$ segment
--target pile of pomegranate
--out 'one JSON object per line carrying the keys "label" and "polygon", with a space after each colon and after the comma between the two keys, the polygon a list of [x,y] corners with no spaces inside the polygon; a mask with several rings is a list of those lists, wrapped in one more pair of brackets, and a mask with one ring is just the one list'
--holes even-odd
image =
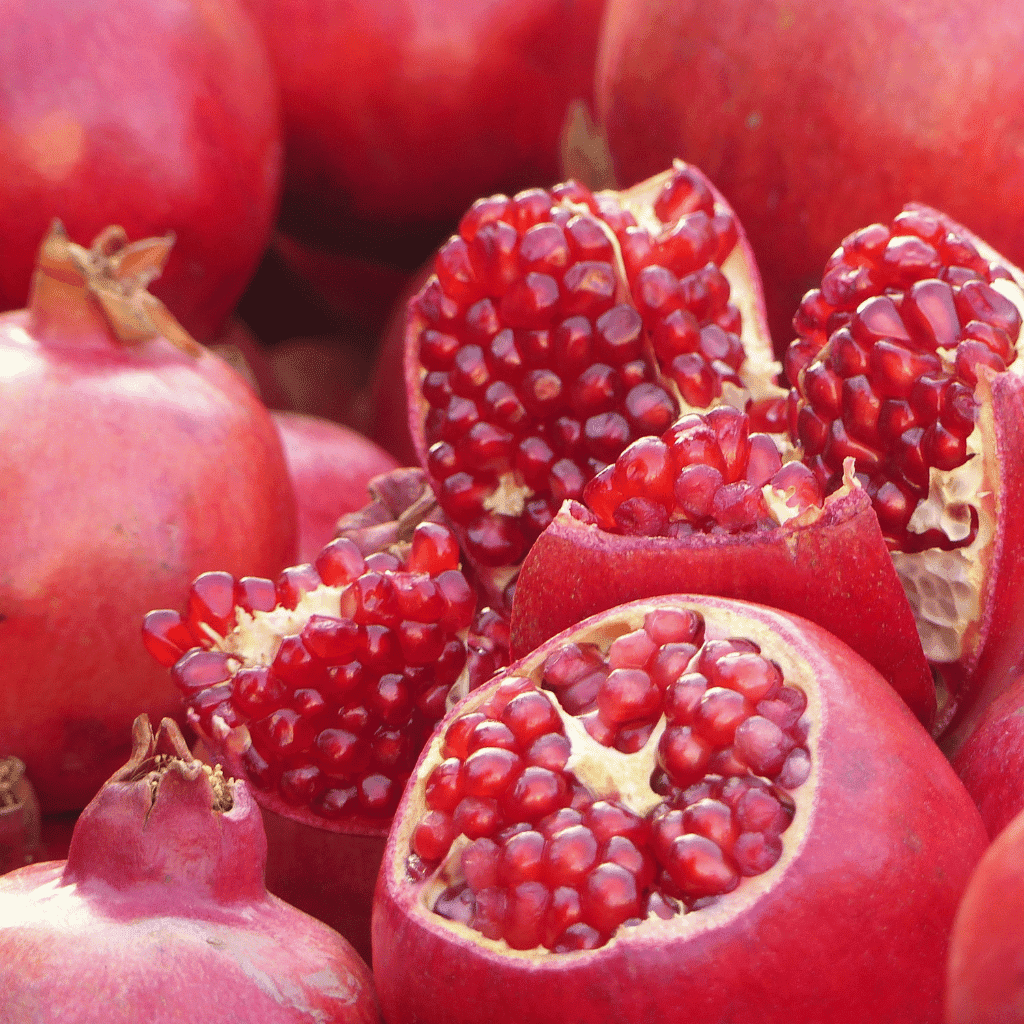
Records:
{"label": "pile of pomegranate", "polygon": [[[990,36],[982,17],[952,33],[949,12],[916,0],[901,18],[874,2],[848,20],[874,71],[870,88],[818,38],[837,14],[801,1],[771,16],[748,0],[722,0],[697,16],[678,0],[337,5],[302,0],[144,0],[132,28],[107,0],[87,12],[48,1],[0,13],[0,229],[0,508],[0,1021],[86,1024],[99,1000],[111,1022],[414,1024],[564,1023],[993,1024],[1024,1022],[1024,464],[1024,254],[1004,187],[1020,156],[961,138],[957,110],[985,108],[988,72],[960,73],[956,100],[928,54],[1006,47],[1024,23]],[[817,80],[795,46],[829,54],[837,95],[790,116]],[[862,138],[834,115],[864,108]]]}

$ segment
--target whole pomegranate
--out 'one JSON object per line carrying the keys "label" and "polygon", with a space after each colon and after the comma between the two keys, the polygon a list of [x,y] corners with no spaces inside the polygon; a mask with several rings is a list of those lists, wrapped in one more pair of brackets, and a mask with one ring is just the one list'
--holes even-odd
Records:
{"label": "whole pomegranate", "polygon": [[91,238],[109,223],[120,223],[133,239],[174,231],[178,242],[156,291],[190,332],[205,343],[213,337],[241,294],[269,240],[278,205],[283,158],[279,96],[264,42],[237,0],[141,0],[128,18],[119,0],[98,0],[82,5],[53,0],[0,4],[0,233],[4,240],[4,257],[0,265],[0,311],[19,307],[27,292],[38,244],[53,216],[60,217],[74,238]]}
{"label": "whole pomegranate", "polygon": [[159,272],[171,243],[165,238],[129,243],[117,227],[101,233],[89,251],[71,241],[57,224],[43,243],[27,308],[0,316],[0,491],[3,495],[0,549],[0,648],[4,653],[0,750],[20,757],[46,811],[81,808],[125,757],[131,723],[141,709],[161,716],[180,710],[173,686],[147,656],[138,629],[151,607],[184,601],[191,579],[212,564],[237,573],[275,574],[294,559],[296,539],[295,499],[275,424],[246,383],[226,363],[197,346],[144,286]]}
{"label": "whole pomegranate", "polygon": [[258,810],[245,782],[228,779],[191,756],[174,721],[164,719],[155,737],[145,715],[134,725],[132,756],[83,811],[74,831],[67,860],[29,865],[0,878],[0,983],[4,1021],[75,1024],[96,1021],[98,1012],[111,1024],[144,1020],[159,1024],[231,1024],[254,1020],[268,1024],[375,1024],[380,1018],[369,969],[345,940],[331,929],[267,893],[262,879],[266,845]]}
{"label": "whole pomegranate", "polygon": [[620,184],[629,186],[678,157],[698,163],[725,194],[744,223],[763,270],[772,331],[778,347],[786,344],[800,296],[815,283],[837,240],[862,225],[891,219],[909,199],[944,209],[1019,262],[1024,261],[1024,216],[1018,201],[1024,176],[1024,152],[1019,145],[1024,77],[1017,55],[1024,46],[1024,23],[1016,6],[973,0],[950,5],[942,0],[868,0],[852,5],[839,0],[609,0],[597,62],[596,103]]}
{"label": "whole pomegranate", "polygon": [[282,89],[286,140],[285,224],[300,238],[318,240],[369,258],[414,269],[444,237],[467,206],[479,196],[558,180],[560,139],[570,101],[592,98],[594,56],[604,0],[389,0],[244,0],[265,36]]}
{"label": "whole pomegranate", "polygon": [[584,620],[518,661],[453,709],[425,748],[406,789],[385,851],[373,915],[374,974],[386,1021],[454,1024],[507,1019],[526,1022],[764,1021],[809,1024],[939,1024],[948,936],[960,896],[988,840],[976,810],[935,743],[880,676],[847,646],[808,621],[745,602],[671,594],[620,606]]}

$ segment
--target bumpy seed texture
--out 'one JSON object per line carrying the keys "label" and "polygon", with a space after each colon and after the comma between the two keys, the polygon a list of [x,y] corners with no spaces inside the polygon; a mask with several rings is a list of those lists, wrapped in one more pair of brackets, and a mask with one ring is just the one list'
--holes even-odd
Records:
{"label": "bumpy seed texture", "polygon": [[[518,949],[542,948],[556,953],[600,947],[621,929],[653,916],[663,918],[700,910],[775,864],[782,852],[782,836],[795,814],[793,794],[810,772],[804,692],[784,681],[781,670],[748,639],[705,640],[702,616],[686,609],[650,611],[640,629],[624,632],[603,648],[592,642],[567,643],[550,655],[534,678],[506,677],[481,707],[456,717],[443,737],[442,758],[425,781],[426,812],[413,830],[407,869],[412,880],[435,880],[432,911]],[[618,785],[609,781],[608,764],[619,764]]]}
{"label": "bumpy seed texture", "polygon": [[777,443],[768,433],[751,433],[748,415],[728,406],[720,406],[706,413],[691,413],[682,417],[660,437],[643,437],[631,443],[612,464],[599,472],[584,488],[583,501],[595,515],[599,526],[607,531],[630,535],[680,537],[695,533],[738,533],[775,528],[823,501],[822,487],[813,472],[800,462],[783,463]]}
{"label": "bumpy seed texture", "polygon": [[[246,726],[251,742],[243,757],[248,778],[260,789],[276,791],[288,804],[305,807],[325,818],[390,816],[423,743],[446,709],[448,695],[467,663],[467,631],[474,620],[475,594],[459,568],[459,546],[448,527],[426,521],[417,525],[407,552],[363,555],[349,538],[329,542],[314,563],[287,569],[277,581],[210,572],[194,581],[185,615],[161,610],[147,616],[143,636],[150,653],[168,667],[202,733],[214,737],[219,729]],[[502,629],[483,613],[482,634],[469,654],[485,663],[476,680],[508,660]]]}
{"label": "bumpy seed texture", "polygon": [[1022,314],[1008,296],[1021,293],[1008,268],[983,256],[958,224],[935,210],[911,203],[889,225],[875,224],[849,235],[827,263],[820,288],[807,293],[794,320],[797,336],[786,354],[785,367],[791,384],[790,432],[804,449],[804,459],[828,489],[839,485],[844,458],[853,457],[891,548],[908,551],[967,545],[975,539],[977,520],[962,539],[952,540],[936,529],[918,533],[907,529],[916,508],[928,495],[931,470],[952,471],[968,462],[968,441],[978,418],[979,403],[975,392],[982,366],[1000,373],[1016,360]]}
{"label": "bumpy seed texture", "polygon": [[736,244],[737,229],[733,215],[718,204],[697,171],[680,164],[653,204],[658,226],[642,225],[608,193],[593,194],[576,183],[479,200],[463,218],[458,232],[438,252],[434,276],[411,304],[423,325],[418,340],[422,395],[428,406],[425,423],[428,469],[442,507],[462,531],[466,550],[482,565],[495,567],[516,565],[566,498],[579,499],[587,482],[637,437],[662,434],[679,413],[678,394],[693,407],[706,407],[721,394],[724,380],[739,384],[738,371],[743,362],[739,311],[730,301],[730,287],[719,266]]}

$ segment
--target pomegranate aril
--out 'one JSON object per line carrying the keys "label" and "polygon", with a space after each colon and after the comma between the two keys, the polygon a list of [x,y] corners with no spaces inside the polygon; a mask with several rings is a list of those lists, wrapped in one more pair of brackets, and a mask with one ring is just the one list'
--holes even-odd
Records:
{"label": "pomegranate aril", "polygon": [[674,785],[678,787],[685,787],[690,785],[704,777],[713,751],[713,745],[689,726],[671,725],[665,729],[659,741],[658,754],[658,763],[668,775]]}
{"label": "pomegranate aril", "polygon": [[315,589],[321,585],[322,581],[314,566],[307,564],[297,565],[284,569],[275,582],[275,590],[278,604],[287,609],[294,610],[298,605],[303,595]]}
{"label": "pomegranate aril", "polygon": [[170,668],[188,651],[195,645],[196,641],[179,612],[168,609],[160,609],[147,613],[143,627],[143,643],[150,655],[162,666]]}
{"label": "pomegranate aril", "polygon": [[729,850],[738,834],[730,807],[721,801],[710,797],[698,800],[688,805],[683,811],[682,823],[685,833],[700,835],[713,842],[722,850]]}
{"label": "pomegranate aril", "polygon": [[455,836],[452,820],[449,815],[437,810],[430,810],[418,823],[411,839],[412,850],[425,861],[438,861],[446,855]]}
{"label": "pomegranate aril", "polygon": [[692,834],[684,834],[673,840],[665,859],[665,866],[672,880],[684,896],[694,899],[731,892],[739,882],[739,875],[735,867],[727,861],[717,844],[703,836]]}
{"label": "pomegranate aril", "polygon": [[452,812],[463,795],[462,778],[461,774],[462,762],[459,758],[449,757],[442,761],[432,771],[425,785],[425,797],[428,808],[448,812]]}
{"label": "pomegranate aril", "polygon": [[618,864],[607,862],[598,865],[587,877],[585,885],[581,893],[582,909],[585,922],[602,935],[609,936],[624,922],[640,915],[640,897],[635,876]]}
{"label": "pomegranate aril", "polygon": [[228,572],[205,572],[197,577],[190,586],[185,617],[193,633],[200,636],[211,633],[222,637],[233,628],[235,617],[235,580]]}
{"label": "pomegranate aril", "polygon": [[518,776],[504,797],[503,804],[506,816],[514,820],[534,823],[560,808],[568,805],[570,797],[569,786],[564,776],[549,769],[534,765],[527,765]]}
{"label": "pomegranate aril", "polygon": [[231,678],[233,666],[232,660],[228,654],[224,652],[192,648],[171,667],[171,679],[187,699],[205,688],[225,682]]}
{"label": "pomegranate aril", "polygon": [[336,538],[328,543],[320,552],[315,562],[316,570],[323,583],[332,586],[343,586],[359,577],[366,569],[364,557],[353,541],[347,538]]}

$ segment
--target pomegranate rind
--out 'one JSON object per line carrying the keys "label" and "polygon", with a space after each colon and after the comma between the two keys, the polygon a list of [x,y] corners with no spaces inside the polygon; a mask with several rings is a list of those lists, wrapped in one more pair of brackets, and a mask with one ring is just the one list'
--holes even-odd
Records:
{"label": "pomegranate rind", "polygon": [[1024,1018],[1024,938],[1020,926],[1024,910],[1024,814],[1019,812],[994,840],[980,861],[965,891],[953,925],[947,967],[945,1024],[1011,1024]]}
{"label": "pomegranate rind", "polygon": [[566,1021],[635,1023],[680,1018],[699,1024],[721,1021],[724,1007],[733,1019],[812,1024],[841,1021],[883,1024],[940,1022],[947,938],[960,895],[987,842],[982,823],[965,790],[928,734],[878,673],[841,641],[807,620],[746,602],[687,595],[675,595],[631,603],[585,620],[510,667],[507,674],[528,675],[559,643],[625,632],[654,607],[680,606],[697,610],[705,617],[708,636],[745,635],[758,640],[766,657],[778,661],[788,682],[803,688],[809,701],[811,774],[793,793],[797,809],[777,865],[703,911],[622,929],[598,950],[564,954],[517,952],[434,915],[419,899],[420,884],[409,881],[404,870],[413,829],[425,806],[423,782],[441,758],[442,733],[455,715],[484,700],[503,677],[470,695],[441,726],[423,753],[397,812],[375,894],[373,937],[375,979],[386,1020],[468,1024],[482,1020],[514,1019],[530,1024]]}
{"label": "pomegranate rind", "polygon": [[511,656],[517,659],[580,619],[628,601],[684,591],[752,601],[805,617],[842,639],[885,677],[927,729],[931,729],[936,715],[936,691],[908,602],[865,491],[854,483],[829,496],[817,518],[799,517],[774,529],[737,534],[694,534],[686,538],[636,537],[614,534],[578,519],[567,502],[528,553],[518,578],[511,617]]}

